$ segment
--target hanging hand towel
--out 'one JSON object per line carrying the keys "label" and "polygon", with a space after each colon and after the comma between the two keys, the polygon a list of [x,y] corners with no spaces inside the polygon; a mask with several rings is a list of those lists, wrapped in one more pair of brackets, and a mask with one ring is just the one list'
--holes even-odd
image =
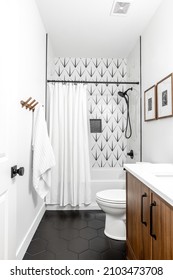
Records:
{"label": "hanging hand towel", "polygon": [[33,185],[35,189],[42,199],[46,196],[49,191],[50,187],[49,178],[49,174],[51,170],[52,167],[55,166],[55,159],[53,151],[48,134],[47,130],[47,126],[45,120],[44,112],[43,108],[40,106],[35,110],[34,117],[33,139],[33,144],[32,142],[33,148]]}

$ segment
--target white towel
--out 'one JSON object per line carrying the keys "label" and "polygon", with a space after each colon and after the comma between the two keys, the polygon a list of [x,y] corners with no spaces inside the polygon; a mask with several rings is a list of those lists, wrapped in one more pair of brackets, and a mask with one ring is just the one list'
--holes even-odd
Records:
{"label": "white towel", "polygon": [[50,189],[49,177],[51,169],[55,164],[55,159],[53,151],[48,134],[47,130],[47,126],[45,120],[44,112],[43,108],[40,106],[35,110],[34,115],[33,140],[32,142],[33,150],[33,185],[35,189],[42,199],[46,196]]}

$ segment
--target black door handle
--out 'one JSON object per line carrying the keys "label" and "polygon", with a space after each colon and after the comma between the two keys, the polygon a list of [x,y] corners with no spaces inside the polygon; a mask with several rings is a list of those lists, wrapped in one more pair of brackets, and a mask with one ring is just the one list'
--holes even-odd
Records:
{"label": "black door handle", "polygon": [[156,241],[156,234],[153,233],[153,214],[152,210],[153,212],[153,207],[157,206],[156,205],[156,203],[155,200],[152,204],[151,202],[150,209],[150,234]]}
{"label": "black door handle", "polygon": [[17,165],[16,165],[12,167],[11,168],[11,178],[14,178],[18,173],[19,176],[23,176],[24,174],[24,167],[19,167],[21,168],[17,169]]}
{"label": "black door handle", "polygon": [[143,199],[148,196],[147,195],[145,192],[141,197],[141,223],[145,225],[146,226],[147,226],[147,222],[145,220],[144,222],[143,215]]}

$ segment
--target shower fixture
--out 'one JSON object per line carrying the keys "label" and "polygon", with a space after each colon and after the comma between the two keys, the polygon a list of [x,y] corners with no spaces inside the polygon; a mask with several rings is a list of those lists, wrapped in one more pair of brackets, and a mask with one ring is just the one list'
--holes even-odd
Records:
{"label": "shower fixture", "polygon": [[[125,135],[126,139],[129,139],[132,135],[132,130],[130,118],[129,107],[129,95],[128,97],[127,93],[130,89],[132,92],[133,88],[130,88],[128,89],[124,92],[119,91],[118,94],[119,96],[125,99],[127,106],[127,119],[126,124]],[[129,135],[127,135],[128,125],[129,127]]]}
{"label": "shower fixture", "polygon": [[120,96],[124,98],[125,98],[126,95],[127,97],[127,93],[130,89],[132,92],[133,88],[130,88],[128,89],[124,92],[119,91],[118,94]]}

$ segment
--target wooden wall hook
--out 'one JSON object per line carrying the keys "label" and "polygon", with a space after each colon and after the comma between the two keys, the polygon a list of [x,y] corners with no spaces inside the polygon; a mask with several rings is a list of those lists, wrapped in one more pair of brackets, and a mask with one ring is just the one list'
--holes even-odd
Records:
{"label": "wooden wall hook", "polygon": [[22,109],[24,106],[26,110],[27,109],[34,111],[36,106],[39,102],[38,102],[34,99],[33,101],[31,96],[30,98],[29,98],[25,101],[21,100],[20,103],[22,105]]}

